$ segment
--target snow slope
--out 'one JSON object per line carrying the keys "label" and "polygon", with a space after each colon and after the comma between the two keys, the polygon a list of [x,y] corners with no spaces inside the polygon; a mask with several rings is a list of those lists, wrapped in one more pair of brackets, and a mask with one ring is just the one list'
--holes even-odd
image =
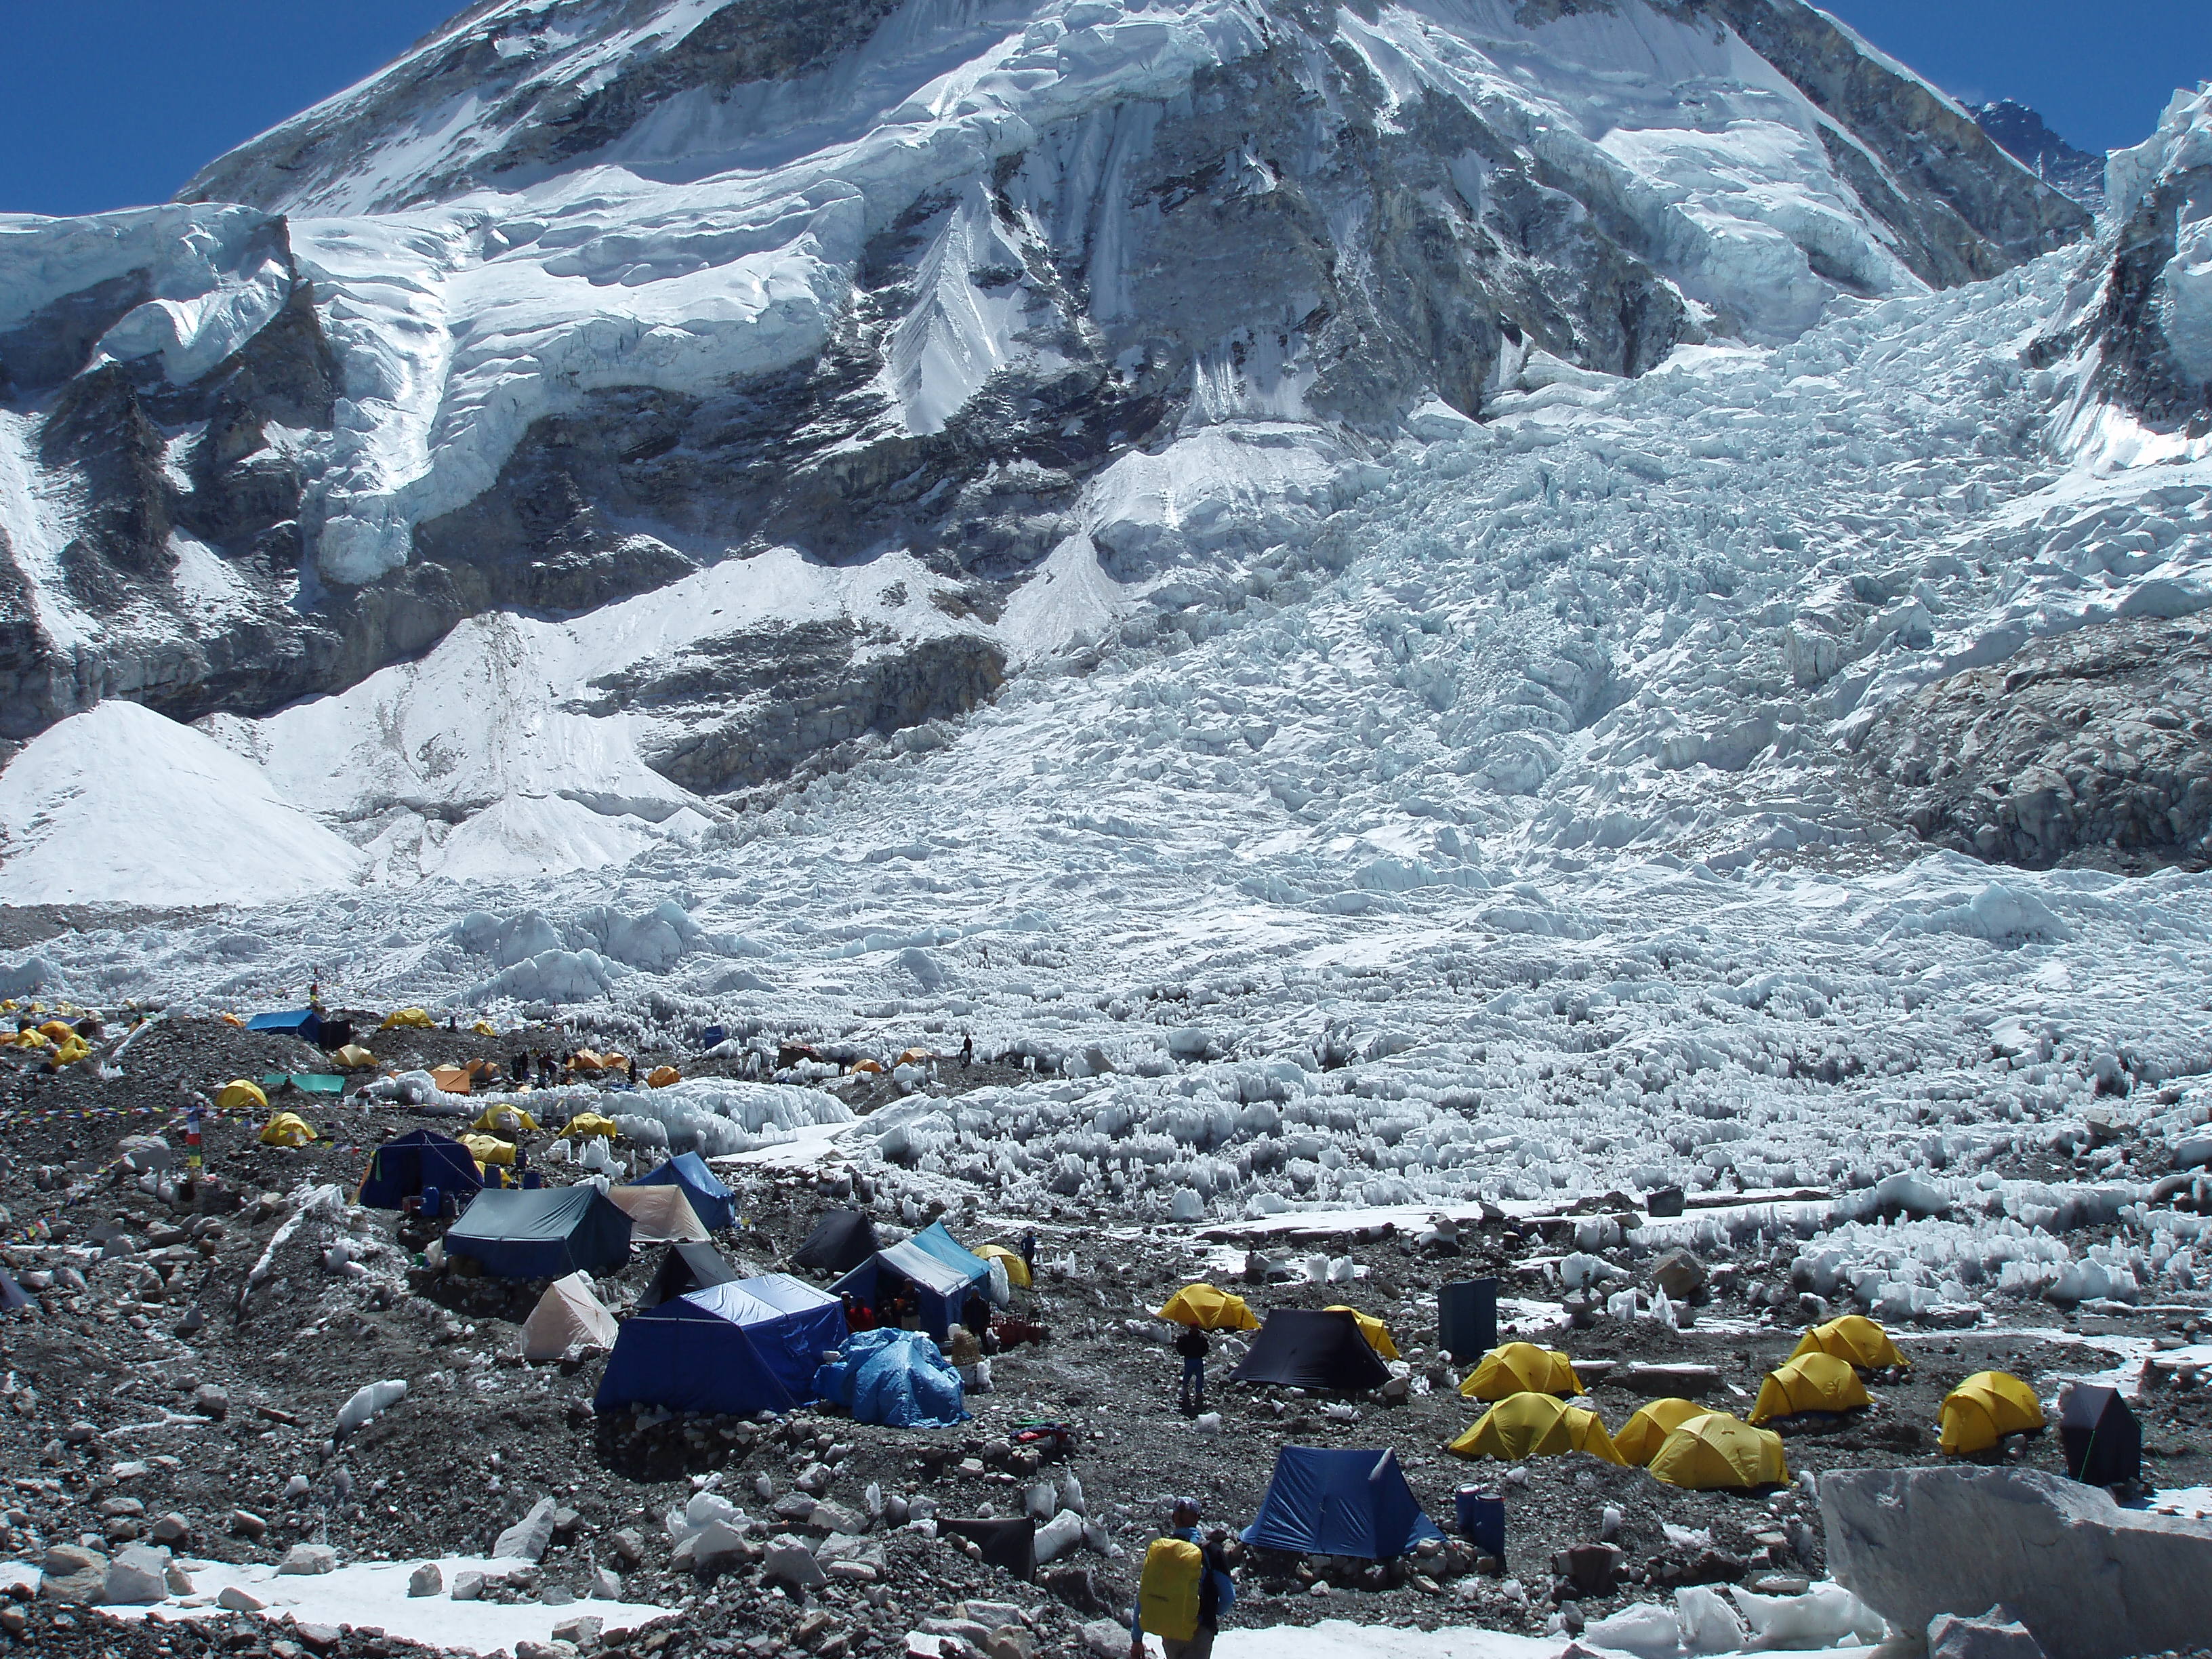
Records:
{"label": "snow slope", "polygon": [[352,884],[362,872],[361,852],[306,811],[286,800],[266,774],[201,734],[133,703],[112,700],[47,731],[23,749],[0,775],[0,861],[10,903],[125,902],[178,907],[276,901]]}

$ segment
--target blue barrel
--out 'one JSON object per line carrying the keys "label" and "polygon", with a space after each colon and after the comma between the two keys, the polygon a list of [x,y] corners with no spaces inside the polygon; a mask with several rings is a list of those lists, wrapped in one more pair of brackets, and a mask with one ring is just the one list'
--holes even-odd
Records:
{"label": "blue barrel", "polygon": [[427,1218],[438,1218],[443,1215],[443,1195],[439,1187],[427,1184],[421,1192],[421,1214]]}
{"label": "blue barrel", "polygon": [[543,1185],[543,1178],[540,1173],[533,1170],[526,1170],[521,1175],[521,1187],[526,1190],[534,1190],[541,1188]]}
{"label": "blue barrel", "polygon": [[1505,1522],[1504,1503],[1501,1494],[1490,1489],[1470,1486],[1459,1488],[1455,1494],[1457,1530],[1480,1551],[1503,1562],[1505,1553]]}

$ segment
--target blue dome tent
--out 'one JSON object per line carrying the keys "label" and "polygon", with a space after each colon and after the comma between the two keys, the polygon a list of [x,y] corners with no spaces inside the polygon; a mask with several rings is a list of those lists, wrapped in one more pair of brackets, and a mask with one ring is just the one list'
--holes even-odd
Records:
{"label": "blue dome tent", "polygon": [[1391,1449],[1341,1449],[1289,1446],[1280,1448],[1272,1480],[1254,1522],[1240,1534],[1247,1545],[1299,1553],[1339,1555],[1382,1561],[1409,1553],[1421,1540],[1443,1537],[1422,1510]]}

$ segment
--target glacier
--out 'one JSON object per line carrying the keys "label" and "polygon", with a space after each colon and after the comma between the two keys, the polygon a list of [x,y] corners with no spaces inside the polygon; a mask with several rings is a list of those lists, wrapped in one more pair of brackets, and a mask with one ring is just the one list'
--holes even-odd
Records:
{"label": "glacier", "polygon": [[[1339,12],[1324,33],[1259,3],[927,3],[821,9],[822,36],[732,85],[726,8],[569,3],[478,8],[381,76],[211,167],[180,205],[94,222],[0,222],[0,527],[23,581],[0,853],[9,901],[65,918],[0,978],[52,994],[223,1012],[294,994],[553,1017],[612,1041],[727,1039],[770,1070],[780,1041],[1006,1054],[1034,1079],[841,1119],[812,1070],[654,1098],[658,1137],[726,1155],[832,1134],[900,1194],[1220,1226],[1317,1215],[1449,1213],[1678,1184],[1711,1205],[1632,1241],[1779,1254],[1807,1288],[1900,1318],[1992,1293],[2072,1304],[2199,1290],[2208,961],[2212,465],[2200,410],[2205,95],[2182,96],[2144,150],[2117,158],[2096,234],[1932,90],[1794,4],[1577,8],[1449,0]],[[199,496],[235,483],[226,442],[255,479],[296,482],[240,553]],[[167,513],[151,551],[94,520],[113,456]],[[100,550],[145,558],[105,610],[70,586]],[[763,438],[732,484],[696,434]],[[1842,51],[1850,85],[1824,91],[1811,47]],[[1348,156],[1405,188],[1351,190]],[[1896,118],[1849,127],[1846,92]]]}

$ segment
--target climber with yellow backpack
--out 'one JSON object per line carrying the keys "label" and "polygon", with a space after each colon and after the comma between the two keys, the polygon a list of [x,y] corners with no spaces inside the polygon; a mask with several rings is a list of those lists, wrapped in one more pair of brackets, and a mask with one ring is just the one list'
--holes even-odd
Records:
{"label": "climber with yellow backpack", "polygon": [[1221,1621],[1233,1606],[1237,1589],[1221,1544],[1203,1538],[1199,1530],[1200,1506],[1194,1498],[1176,1500],[1168,1532],[1150,1545],[1142,1570],[1137,1606],[1132,1617],[1130,1659],[1146,1659],[1145,1635],[1159,1637],[1167,1659],[1208,1659]]}

